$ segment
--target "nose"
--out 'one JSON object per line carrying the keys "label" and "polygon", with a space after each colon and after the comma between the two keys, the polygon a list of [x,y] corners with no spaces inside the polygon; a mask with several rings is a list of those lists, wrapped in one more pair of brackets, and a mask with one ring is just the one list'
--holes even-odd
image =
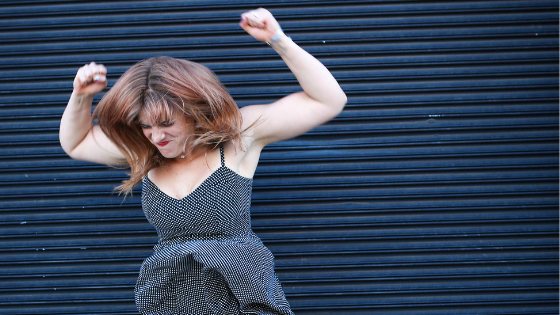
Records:
{"label": "nose", "polygon": [[165,137],[164,131],[157,127],[152,127],[152,135],[151,133],[152,141],[155,143],[161,142]]}

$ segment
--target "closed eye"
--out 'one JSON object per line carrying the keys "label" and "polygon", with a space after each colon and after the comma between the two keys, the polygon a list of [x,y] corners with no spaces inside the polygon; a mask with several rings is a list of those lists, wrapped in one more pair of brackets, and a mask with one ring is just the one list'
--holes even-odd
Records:
{"label": "closed eye", "polygon": [[165,127],[169,127],[173,125],[175,123],[173,122],[168,122],[166,121],[161,123],[160,122],[160,126]]}

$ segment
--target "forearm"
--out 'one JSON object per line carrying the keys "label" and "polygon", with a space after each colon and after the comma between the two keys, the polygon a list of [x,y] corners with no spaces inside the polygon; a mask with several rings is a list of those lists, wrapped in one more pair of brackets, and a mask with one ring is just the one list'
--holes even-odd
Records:
{"label": "forearm", "polygon": [[336,80],[325,66],[318,60],[296,44],[284,34],[280,33],[279,39],[275,42],[270,42],[271,47],[277,51],[295,76],[303,90],[309,97],[336,111],[341,111],[347,100],[346,96]]}
{"label": "forearm", "polygon": [[86,136],[90,130],[92,125],[91,109],[92,105],[93,96],[87,95],[78,95],[74,92],[72,94],[67,106],[63,114],[61,121],[59,133],[59,139],[62,147],[67,154],[71,155],[71,153],[81,142]]}

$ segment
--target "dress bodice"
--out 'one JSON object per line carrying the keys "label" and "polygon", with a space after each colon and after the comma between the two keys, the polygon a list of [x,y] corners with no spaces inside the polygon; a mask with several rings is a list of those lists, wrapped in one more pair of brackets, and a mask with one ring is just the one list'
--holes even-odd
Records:
{"label": "dress bodice", "polygon": [[250,220],[250,211],[252,183],[252,179],[241,176],[223,164],[200,184],[193,192],[181,199],[174,198],[161,191],[149,178],[145,176],[142,192],[142,204],[144,212],[148,220],[155,228],[159,237],[159,244],[163,245],[177,241],[184,241],[200,239],[208,239],[241,238],[252,235]]}

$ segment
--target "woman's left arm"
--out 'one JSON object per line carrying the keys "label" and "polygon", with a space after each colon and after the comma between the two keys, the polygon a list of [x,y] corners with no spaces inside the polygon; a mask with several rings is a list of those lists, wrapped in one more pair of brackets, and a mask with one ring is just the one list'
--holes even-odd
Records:
{"label": "woman's left arm", "polygon": [[242,14],[240,26],[257,40],[269,43],[273,49],[277,51],[295,76],[304,91],[289,95],[271,104],[246,106],[242,110],[244,118],[249,118],[248,125],[255,119],[260,118],[262,122],[256,125],[252,133],[255,144],[263,147],[267,144],[295,137],[304,133],[336,117],[342,110],[347,100],[346,95],[328,69],[319,61],[297,45],[289,38],[283,34],[279,25],[270,12],[262,8]]}

